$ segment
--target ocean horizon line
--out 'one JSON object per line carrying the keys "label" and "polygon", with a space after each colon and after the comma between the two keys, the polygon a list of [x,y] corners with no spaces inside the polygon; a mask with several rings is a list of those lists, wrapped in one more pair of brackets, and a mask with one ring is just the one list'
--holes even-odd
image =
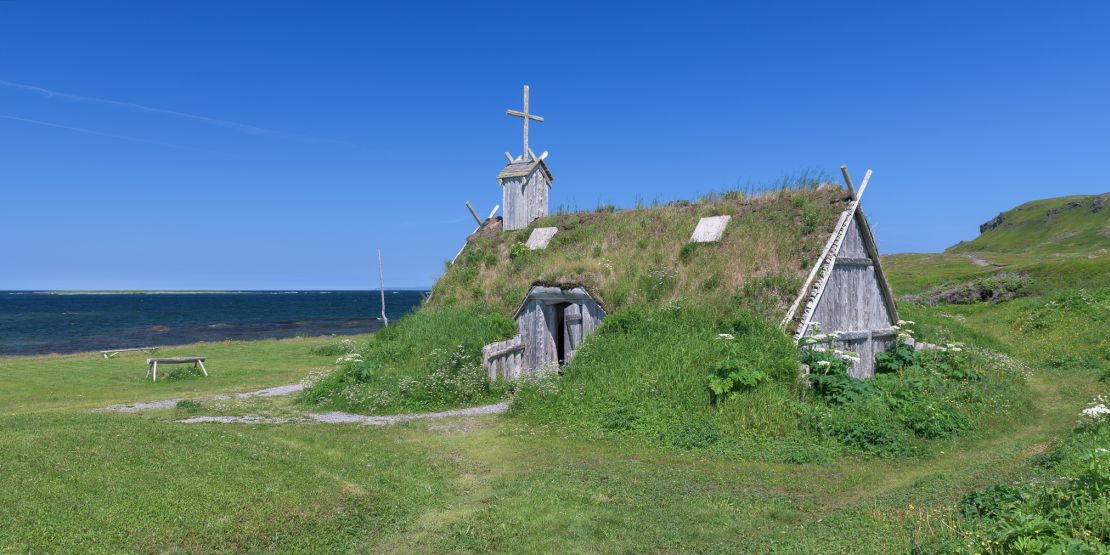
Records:
{"label": "ocean horizon line", "polygon": [[[164,289],[137,290],[123,289],[52,289],[0,290],[0,294],[58,295],[132,294],[280,294],[321,293],[370,292],[379,292],[378,288],[369,288],[367,289],[225,289],[186,289],[182,290]],[[385,289],[386,292],[423,292],[432,290],[430,286],[406,286],[404,287],[394,287]]]}

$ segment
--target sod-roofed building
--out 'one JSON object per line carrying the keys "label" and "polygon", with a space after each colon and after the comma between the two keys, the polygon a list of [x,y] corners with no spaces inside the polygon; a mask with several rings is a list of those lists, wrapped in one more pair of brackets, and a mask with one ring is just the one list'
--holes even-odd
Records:
{"label": "sod-roofed building", "polygon": [[[515,378],[539,368],[556,368],[569,362],[607,315],[641,304],[699,303],[759,311],[798,338],[817,331],[841,333],[841,347],[861,354],[850,373],[862,379],[874,374],[874,355],[896,340],[897,311],[879,259],[876,243],[854,190],[825,183],[802,183],[795,188],[749,196],[738,194],[629,210],[602,207],[595,211],[560,213],[538,217],[520,229],[503,229],[501,220],[493,217],[469,237],[465,250],[434,287],[432,304],[478,303],[516,318],[519,336],[487,346],[482,355],[492,377]],[[532,160],[533,170],[543,172],[542,161]]]}

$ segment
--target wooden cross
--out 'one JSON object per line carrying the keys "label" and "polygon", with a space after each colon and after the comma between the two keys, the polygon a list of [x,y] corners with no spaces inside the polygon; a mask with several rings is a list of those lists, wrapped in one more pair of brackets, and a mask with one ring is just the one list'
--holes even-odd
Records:
{"label": "wooden cross", "polygon": [[524,84],[523,95],[523,111],[510,110],[506,110],[507,115],[523,118],[523,157],[526,161],[532,156],[528,147],[528,132],[529,120],[534,120],[540,122],[544,121],[543,117],[535,115],[529,113],[529,86]]}

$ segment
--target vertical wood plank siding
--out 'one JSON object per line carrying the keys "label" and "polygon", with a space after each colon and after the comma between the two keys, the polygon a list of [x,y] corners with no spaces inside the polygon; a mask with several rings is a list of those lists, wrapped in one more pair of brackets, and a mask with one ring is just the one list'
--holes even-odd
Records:
{"label": "vertical wood plank siding", "polygon": [[[874,376],[874,355],[889,347],[893,340],[888,331],[896,322],[887,307],[873,261],[869,254],[860,232],[857,220],[853,220],[847,231],[831,276],[820,301],[814,311],[813,320],[819,322],[824,332],[847,332],[858,337],[841,342],[841,347],[859,353],[860,360],[849,372],[856,378],[868,378]],[[886,337],[871,337],[874,332],[887,333]]]}
{"label": "vertical wood plank siding", "polygon": [[536,219],[548,214],[548,194],[549,183],[545,172],[538,166],[526,177],[514,177],[502,179],[503,199],[503,221],[504,229],[511,231],[525,228]]}
{"label": "vertical wood plank siding", "polygon": [[520,340],[519,366],[514,366],[516,358],[508,363],[513,372],[506,373],[498,370],[491,354],[508,348],[505,341],[487,345],[483,350],[483,357],[492,380],[501,377],[511,379],[545,365],[559,364],[559,350],[556,342],[561,333],[563,340],[564,362],[569,362],[581,346],[599,327],[605,316],[604,309],[581,287],[565,290],[556,287],[534,286],[516,314],[519,334],[511,341]]}

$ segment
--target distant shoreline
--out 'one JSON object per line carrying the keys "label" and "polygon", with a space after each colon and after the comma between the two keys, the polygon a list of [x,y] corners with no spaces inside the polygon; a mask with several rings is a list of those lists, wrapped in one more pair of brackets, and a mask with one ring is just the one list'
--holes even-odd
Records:
{"label": "distant shoreline", "polygon": [[[366,289],[364,290],[40,290],[30,290],[22,291],[18,290],[0,291],[0,293],[11,294],[50,295],[157,295],[180,294],[201,294],[205,295],[218,294],[325,294],[339,292],[366,292],[378,291],[374,289]],[[431,287],[389,288],[386,293],[399,292],[421,292],[430,291]]]}
{"label": "distant shoreline", "polygon": [[[158,350],[186,349],[214,344],[222,344],[230,342],[240,342],[247,343],[252,342],[314,340],[328,338],[337,339],[363,336],[370,337],[378,331],[356,331],[314,335],[298,335],[226,340],[205,340],[179,343],[173,342],[150,346]],[[75,351],[52,351],[36,353],[0,354],[0,360],[9,359],[48,358],[90,356],[98,358],[102,356],[102,350],[77,350]],[[141,356],[151,356],[146,353]]]}

